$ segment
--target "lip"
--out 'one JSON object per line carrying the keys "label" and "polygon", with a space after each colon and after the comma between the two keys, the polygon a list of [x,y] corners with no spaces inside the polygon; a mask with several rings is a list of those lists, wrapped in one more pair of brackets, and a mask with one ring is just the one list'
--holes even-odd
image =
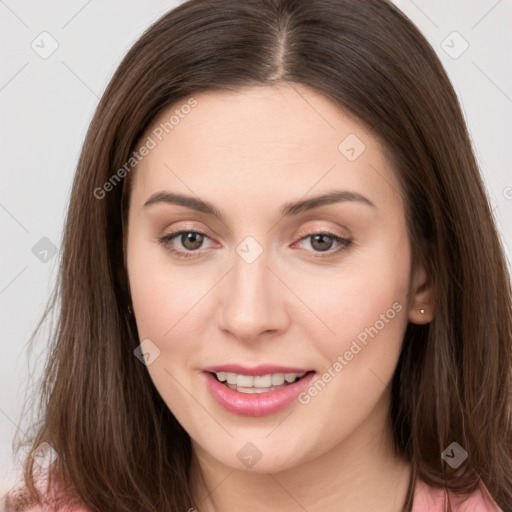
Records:
{"label": "lip", "polygon": [[278,373],[304,373],[313,370],[310,368],[305,369],[301,368],[280,366],[272,365],[260,365],[250,368],[235,364],[227,364],[225,365],[220,365],[203,368],[203,372],[210,372],[214,373],[223,372],[227,372],[255,376],[260,376]]}
{"label": "lip", "polygon": [[[309,386],[316,373],[312,371],[296,382],[285,386],[277,390],[254,394],[242,393],[231,389],[217,380],[210,372],[210,370],[205,370],[203,373],[209,391],[217,403],[229,412],[239,415],[256,417],[269,415],[277,412],[283,409],[297,398],[297,396]],[[260,375],[260,373],[245,373],[248,369],[242,369],[243,367],[232,365],[228,365],[217,371],[233,371],[233,373],[243,373],[250,375]],[[293,371],[287,367],[285,372],[282,367],[267,367],[265,369],[272,368],[272,371],[267,371],[267,373],[300,373],[303,371]],[[226,370],[226,368],[236,368],[239,370]],[[260,366],[252,369],[254,372],[257,368],[259,372]]]}

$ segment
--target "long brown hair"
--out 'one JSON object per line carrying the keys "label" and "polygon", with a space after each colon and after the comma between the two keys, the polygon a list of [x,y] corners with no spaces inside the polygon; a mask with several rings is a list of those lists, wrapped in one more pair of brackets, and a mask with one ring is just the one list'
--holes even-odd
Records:
{"label": "long brown hair", "polygon": [[[401,182],[414,261],[425,263],[434,294],[435,318],[428,326],[408,325],[392,385],[391,417],[396,451],[411,460],[414,475],[403,511],[411,510],[414,478],[461,493],[472,493],[480,478],[503,509],[512,509],[512,430],[511,405],[512,359],[512,311],[510,277],[456,94],[434,50],[410,20],[387,0],[190,0],[164,15],[134,44],[118,68],[99,103],[84,143],[73,184],[61,254],[59,281],[47,311],[60,307],[41,388],[42,419],[31,442],[32,452],[43,442],[49,443],[59,455],[51,468],[72,494],[92,510],[103,512],[164,512],[196,508],[190,480],[194,458],[189,437],[158,394],[144,366],[133,355],[139,342],[134,318],[128,313],[129,288],[123,262],[123,231],[131,172],[105,189],[104,185],[129,159],[156,116],[166,108],[205,90],[243,91],[243,87],[268,86],[282,81],[303,84],[326,96],[363,123],[382,143]],[[455,440],[469,455],[466,463],[454,471],[442,460],[441,453]],[[33,477],[33,459],[26,458],[25,478],[28,490],[37,498]]]}

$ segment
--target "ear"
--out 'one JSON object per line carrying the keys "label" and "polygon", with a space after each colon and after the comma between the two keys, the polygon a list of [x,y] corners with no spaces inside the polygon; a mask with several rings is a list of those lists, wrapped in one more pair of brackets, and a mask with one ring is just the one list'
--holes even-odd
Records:
{"label": "ear", "polygon": [[426,324],[432,321],[434,314],[433,294],[431,284],[427,273],[423,264],[418,264],[413,274],[411,282],[408,316],[409,322],[420,325]]}

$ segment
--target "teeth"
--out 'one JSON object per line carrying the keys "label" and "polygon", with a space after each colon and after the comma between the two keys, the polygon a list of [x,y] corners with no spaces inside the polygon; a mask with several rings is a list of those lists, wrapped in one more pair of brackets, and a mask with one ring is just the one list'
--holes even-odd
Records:
{"label": "teeth", "polygon": [[271,382],[273,386],[279,386],[283,384],[285,380],[285,375],[281,373],[279,374],[273,374],[271,377]]}
{"label": "teeth", "polygon": [[238,374],[236,379],[236,383],[237,387],[252,387],[253,385],[253,376],[250,376]]}
{"label": "teeth", "polygon": [[232,389],[236,390],[236,391],[248,394],[258,394],[267,392],[275,390],[281,388],[279,387],[258,388],[252,387],[233,387]]}
{"label": "teeth", "polygon": [[269,375],[259,376],[254,376],[253,379],[253,387],[258,388],[263,388],[270,387],[272,384],[272,375],[268,374]]}
{"label": "teeth", "polygon": [[219,381],[226,383],[230,388],[245,393],[259,393],[271,391],[283,386],[286,383],[293,383],[296,379],[304,376],[306,372],[298,373],[283,373],[269,374],[261,376],[254,376],[239,374],[228,372],[217,372],[216,375]]}

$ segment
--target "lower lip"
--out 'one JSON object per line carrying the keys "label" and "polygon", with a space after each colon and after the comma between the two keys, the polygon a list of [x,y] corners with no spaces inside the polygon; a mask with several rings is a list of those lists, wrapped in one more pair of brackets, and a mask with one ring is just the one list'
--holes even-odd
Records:
{"label": "lower lip", "polygon": [[252,394],[244,393],[233,390],[221,383],[209,372],[204,372],[206,379],[208,388],[214,399],[229,412],[239,415],[250,416],[263,416],[272,414],[281,410],[291,403],[299,394],[307,388],[314,377],[315,373],[313,372],[306,375],[298,381],[276,390],[262,393]]}

